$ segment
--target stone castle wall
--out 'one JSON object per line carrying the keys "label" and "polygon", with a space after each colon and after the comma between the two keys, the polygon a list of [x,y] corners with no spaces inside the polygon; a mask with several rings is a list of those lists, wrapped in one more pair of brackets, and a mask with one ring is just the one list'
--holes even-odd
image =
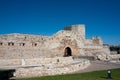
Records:
{"label": "stone castle wall", "polygon": [[38,35],[20,34],[16,34],[0,35],[0,59],[19,59],[23,58],[24,59],[44,57],[61,57],[65,54],[65,50],[67,46],[68,47],[72,50],[71,51],[72,56],[93,56],[98,54],[101,53],[109,54],[108,47],[106,48],[104,48],[102,40],[100,37],[94,37],[90,39],[85,39],[85,26],[83,25],[73,25],[70,27],[66,27],[65,30],[58,31],[57,33],[51,36],[42,36]]}
{"label": "stone castle wall", "polygon": [[48,75],[65,74],[74,72],[85,68],[89,66],[90,64],[89,60],[81,59],[77,60],[79,61],[73,60],[74,59],[79,56],[92,57],[90,56],[97,58],[95,59],[105,60],[109,59],[109,54],[110,54],[108,46],[104,46],[101,38],[99,37],[93,37],[90,39],[86,39],[85,36],[85,26],[83,25],[71,25],[73,26],[66,27],[65,30],[61,30],[59,31],[55,34],[51,36],[29,35],[31,34],[14,34],[0,35],[0,69],[7,68],[11,68],[15,69],[15,71],[14,76],[18,78],[25,77],[29,77],[44,76]]}

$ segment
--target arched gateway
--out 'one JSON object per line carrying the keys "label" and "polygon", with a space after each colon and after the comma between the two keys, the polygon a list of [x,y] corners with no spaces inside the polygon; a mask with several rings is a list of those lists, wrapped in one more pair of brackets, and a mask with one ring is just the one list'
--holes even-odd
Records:
{"label": "arched gateway", "polygon": [[64,53],[64,57],[72,56],[72,52],[70,47],[66,47]]}

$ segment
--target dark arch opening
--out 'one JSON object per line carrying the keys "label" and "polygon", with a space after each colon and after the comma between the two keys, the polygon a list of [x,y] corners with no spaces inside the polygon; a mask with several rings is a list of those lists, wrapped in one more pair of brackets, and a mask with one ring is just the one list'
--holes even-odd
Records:
{"label": "dark arch opening", "polygon": [[70,47],[66,47],[64,53],[64,57],[72,56],[72,52]]}

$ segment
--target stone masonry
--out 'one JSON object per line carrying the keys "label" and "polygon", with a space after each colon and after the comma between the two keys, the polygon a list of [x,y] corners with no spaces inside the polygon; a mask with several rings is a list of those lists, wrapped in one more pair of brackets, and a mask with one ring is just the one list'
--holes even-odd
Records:
{"label": "stone masonry", "polygon": [[99,37],[93,37],[90,39],[86,39],[85,36],[85,25],[70,25],[72,26],[68,26],[63,30],[61,30],[51,36],[42,36],[38,35],[20,34],[14,34],[0,35],[0,59],[23,59],[32,58],[49,57],[55,57],[72,56],[91,56],[98,57],[100,55],[104,57],[105,56],[109,56],[110,53],[109,48],[108,46],[104,46],[103,43],[102,39]]}
{"label": "stone masonry", "polygon": [[85,25],[72,25],[65,27],[64,30],[61,30],[51,36],[32,35],[28,34],[22,34],[16,33],[18,34],[12,34],[0,35],[0,69],[3,68],[11,69],[15,69],[17,71],[13,74],[16,78],[23,77],[27,77],[44,76],[48,75],[65,74],[74,72],[85,68],[89,66],[90,64],[89,60],[84,59],[80,59],[76,61],[74,58],[76,57],[83,56],[94,57],[95,59],[104,60],[109,60],[111,56],[110,55],[110,51],[108,46],[107,45],[103,45],[103,42],[101,38],[99,37],[93,37],[90,39],[86,39],[85,34]]}

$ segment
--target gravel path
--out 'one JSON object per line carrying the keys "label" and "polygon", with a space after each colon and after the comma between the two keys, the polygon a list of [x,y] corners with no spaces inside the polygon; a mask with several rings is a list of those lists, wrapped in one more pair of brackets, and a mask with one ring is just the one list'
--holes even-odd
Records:
{"label": "gravel path", "polygon": [[91,61],[91,65],[89,66],[85,69],[78,71],[77,73],[90,72],[92,71],[105,70],[117,68],[120,68],[120,63],[114,63],[101,61]]}

